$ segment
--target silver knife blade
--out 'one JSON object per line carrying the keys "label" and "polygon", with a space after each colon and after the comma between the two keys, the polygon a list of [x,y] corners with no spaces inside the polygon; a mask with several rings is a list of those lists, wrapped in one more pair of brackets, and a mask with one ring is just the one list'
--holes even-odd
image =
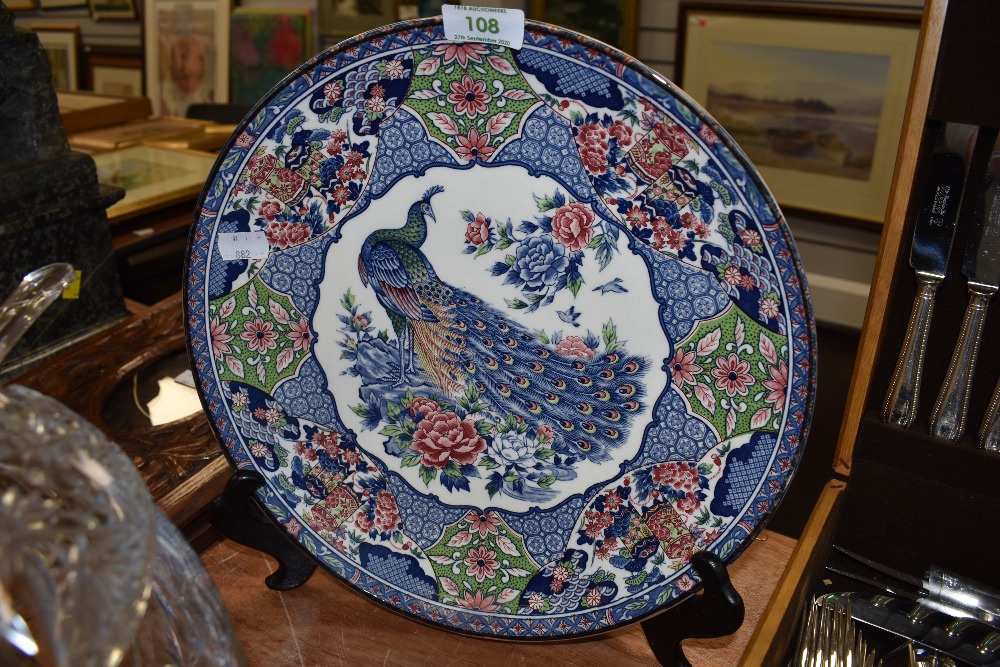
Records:
{"label": "silver knife blade", "polygon": [[971,151],[978,128],[968,124],[946,123],[937,139],[931,156],[927,179],[920,205],[917,211],[910,260],[918,285],[902,348],[883,404],[882,420],[906,428],[915,421],[923,371],[923,366],[936,290],[945,277],[967,174]]}
{"label": "silver knife blade", "polygon": [[1000,285],[1000,192],[1000,137],[998,137],[991,153],[970,228],[970,234],[963,262],[963,272],[967,278],[969,299],[958,340],[931,416],[930,431],[932,435],[957,442],[964,432],[973,377],[989,302]]}
{"label": "silver knife blade", "polygon": [[980,196],[972,221],[969,239],[963,264],[963,273],[969,280],[996,288],[1000,282],[1000,137],[998,137],[992,152]]}
{"label": "silver knife blade", "polygon": [[970,149],[978,128],[973,125],[948,122],[937,140],[931,159],[926,186],[917,215],[910,257],[910,266],[915,270],[943,280],[953,240],[964,183],[967,174]]}

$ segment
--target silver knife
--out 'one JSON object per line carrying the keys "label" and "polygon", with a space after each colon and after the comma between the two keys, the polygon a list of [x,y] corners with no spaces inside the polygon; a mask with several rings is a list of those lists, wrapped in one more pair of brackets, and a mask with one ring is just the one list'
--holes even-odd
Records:
{"label": "silver knife", "polygon": [[1000,137],[993,148],[973,218],[972,225],[963,263],[963,274],[967,277],[969,298],[959,337],[931,417],[930,434],[950,440],[958,440],[964,431],[971,385],[989,301],[996,292],[1000,283]]}
{"label": "silver knife", "polygon": [[970,149],[977,132],[977,126],[948,122],[937,140],[931,158],[926,185],[917,213],[910,259],[918,284],[903,345],[882,408],[882,420],[907,428],[915,420],[922,376],[924,357],[936,290],[945,277],[968,167]]}

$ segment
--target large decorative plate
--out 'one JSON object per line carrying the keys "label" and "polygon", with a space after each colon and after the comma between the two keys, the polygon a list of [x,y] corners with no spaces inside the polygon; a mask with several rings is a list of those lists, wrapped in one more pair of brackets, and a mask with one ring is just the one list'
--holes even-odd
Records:
{"label": "large decorative plate", "polygon": [[742,152],[708,115],[676,88],[629,57],[568,31],[529,22],[521,50],[446,40],[438,19],[389,26],[343,43],[299,68],[264,99],[223,151],[204,190],[190,244],[185,305],[192,361],[210,420],[234,466],[261,472],[268,481],[259,494],[272,516],[326,568],[381,603],[428,622],[484,636],[551,638],[608,630],[676,604],[699,585],[688,559],[695,550],[710,550],[729,562],[751,541],[779,500],[799,459],[814,397],[815,341],[805,284],[791,237],[774,201]]}

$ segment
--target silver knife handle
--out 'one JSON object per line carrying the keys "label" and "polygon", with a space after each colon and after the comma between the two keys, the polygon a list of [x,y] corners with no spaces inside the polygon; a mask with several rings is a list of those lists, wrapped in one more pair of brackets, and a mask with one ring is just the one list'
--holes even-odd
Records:
{"label": "silver knife handle", "polygon": [[989,300],[996,291],[995,287],[969,281],[969,301],[963,320],[961,331],[931,417],[930,433],[935,436],[954,441],[959,439],[964,431],[973,374]]}
{"label": "silver knife handle", "polygon": [[918,290],[914,300],[902,348],[884,402],[881,416],[884,421],[902,427],[908,427],[915,421],[922,376],[927,340],[936,292],[941,281],[939,277],[933,277],[918,271]]}
{"label": "silver knife handle", "polygon": [[985,450],[995,452],[1000,452],[1000,379],[998,382],[990,401],[987,412],[980,430],[978,443],[979,447]]}

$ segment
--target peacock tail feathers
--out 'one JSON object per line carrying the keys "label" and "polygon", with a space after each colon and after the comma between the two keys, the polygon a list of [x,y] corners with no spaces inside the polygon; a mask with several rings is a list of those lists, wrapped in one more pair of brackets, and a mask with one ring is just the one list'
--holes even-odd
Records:
{"label": "peacock tail feathers", "polygon": [[[472,294],[438,283],[438,302],[423,301],[437,317],[438,322],[413,322],[414,345],[423,367],[432,381],[450,396],[459,396],[469,387],[473,387],[502,419],[511,414],[516,421],[537,428],[544,425],[551,427],[554,437],[553,449],[565,455],[581,457],[594,461],[610,460],[610,452],[624,444],[635,415],[642,410],[643,386],[640,381],[649,364],[644,358],[619,351],[597,353],[591,358],[564,355],[533,333]],[[425,300],[429,289],[419,290]]]}

